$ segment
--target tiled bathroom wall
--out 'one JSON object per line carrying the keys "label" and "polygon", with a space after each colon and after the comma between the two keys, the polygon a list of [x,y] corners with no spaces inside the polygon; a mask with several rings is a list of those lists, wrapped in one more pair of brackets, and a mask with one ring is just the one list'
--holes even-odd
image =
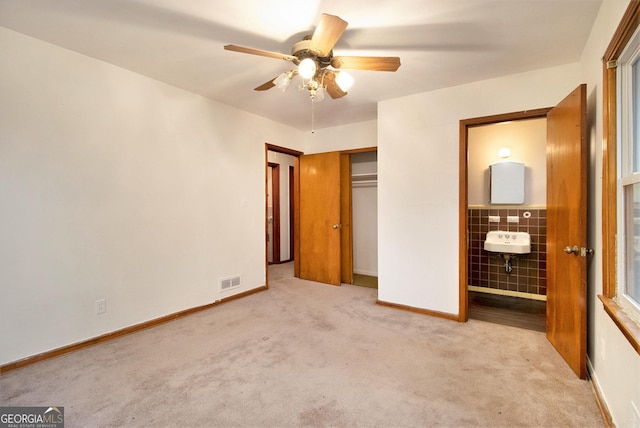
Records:
{"label": "tiled bathroom wall", "polygon": [[[519,208],[509,209],[481,207],[469,207],[468,212],[469,242],[468,267],[469,285],[486,288],[512,291],[540,295],[546,295],[546,209],[540,208]],[[531,254],[519,255],[512,261],[513,268],[511,273],[506,273],[504,259],[499,258],[497,254],[485,251],[483,247],[487,232],[491,230],[517,231],[528,232],[531,237]],[[520,223],[507,223],[507,216],[517,216]],[[500,216],[500,223],[489,222],[489,216]],[[529,218],[522,216],[526,211],[531,214]]]}

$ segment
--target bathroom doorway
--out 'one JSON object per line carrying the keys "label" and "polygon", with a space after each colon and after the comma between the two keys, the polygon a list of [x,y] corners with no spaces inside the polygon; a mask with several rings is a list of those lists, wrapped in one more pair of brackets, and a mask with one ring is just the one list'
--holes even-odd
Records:
{"label": "bathroom doorway", "polygon": [[[467,193],[467,209],[469,237],[468,244],[468,318],[481,320],[544,332],[546,328],[546,132],[547,123],[546,116],[481,124],[467,130],[468,170]],[[496,188],[495,177],[492,183],[489,172],[505,166],[521,166],[525,179],[519,188],[521,198],[508,202],[495,200],[499,195],[489,191]],[[487,251],[483,248],[485,238],[490,230],[502,233],[527,233],[531,240],[530,252],[526,254],[508,255]],[[508,186],[514,186],[511,180]]]}
{"label": "bathroom doorway", "polygon": [[[464,120],[460,122],[460,228],[461,241],[460,246],[461,267],[460,284],[460,319],[465,321],[469,318],[478,319],[540,331],[544,331],[546,320],[545,312],[546,276],[545,252],[546,200],[546,117],[551,108],[533,110]],[[511,205],[490,203],[490,165],[506,161],[525,163],[525,200],[521,203]],[[484,241],[489,230],[523,231],[531,234],[531,254],[516,257],[508,262],[501,256],[484,250]],[[506,150],[500,149],[510,149],[509,157],[500,157]]]}

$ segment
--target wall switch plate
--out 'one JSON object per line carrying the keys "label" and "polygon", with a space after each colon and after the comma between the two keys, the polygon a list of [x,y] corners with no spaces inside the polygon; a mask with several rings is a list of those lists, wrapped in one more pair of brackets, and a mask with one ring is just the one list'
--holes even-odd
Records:
{"label": "wall switch plate", "polygon": [[95,301],[95,311],[96,315],[105,313],[106,311],[106,299],[99,299]]}
{"label": "wall switch plate", "polygon": [[500,216],[494,216],[490,215],[489,218],[489,222],[493,222],[498,223],[500,222]]}
{"label": "wall switch plate", "polygon": [[507,216],[507,222],[510,223],[519,223],[519,217],[517,216]]}

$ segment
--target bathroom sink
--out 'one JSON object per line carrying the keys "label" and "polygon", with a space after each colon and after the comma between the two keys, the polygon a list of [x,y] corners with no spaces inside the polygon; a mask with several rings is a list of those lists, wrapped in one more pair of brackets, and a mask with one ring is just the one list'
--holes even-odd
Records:
{"label": "bathroom sink", "polygon": [[530,235],[526,232],[493,231],[487,232],[487,235],[484,244],[484,249],[492,252],[508,254],[527,254],[531,252]]}

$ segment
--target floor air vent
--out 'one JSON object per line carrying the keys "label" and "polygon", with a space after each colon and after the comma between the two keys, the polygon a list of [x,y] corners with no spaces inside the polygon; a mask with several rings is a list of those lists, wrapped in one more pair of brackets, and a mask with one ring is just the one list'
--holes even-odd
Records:
{"label": "floor air vent", "polygon": [[231,277],[220,279],[220,291],[224,291],[240,286],[241,282],[240,280],[240,276],[233,276],[235,277]]}

